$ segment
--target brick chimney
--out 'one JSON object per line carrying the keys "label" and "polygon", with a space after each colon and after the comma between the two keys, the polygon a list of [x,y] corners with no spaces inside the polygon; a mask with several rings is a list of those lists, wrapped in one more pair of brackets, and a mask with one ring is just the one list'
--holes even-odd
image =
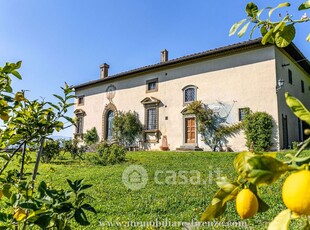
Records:
{"label": "brick chimney", "polygon": [[108,77],[108,73],[109,65],[107,63],[103,63],[105,64],[100,65],[100,78],[102,79]]}
{"label": "brick chimney", "polygon": [[168,51],[165,49],[161,51],[161,57],[160,62],[167,62],[168,60]]}

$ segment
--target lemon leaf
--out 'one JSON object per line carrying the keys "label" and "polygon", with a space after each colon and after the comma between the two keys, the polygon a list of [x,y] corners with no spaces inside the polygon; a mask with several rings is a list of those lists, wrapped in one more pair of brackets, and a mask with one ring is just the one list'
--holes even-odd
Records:
{"label": "lemon leaf", "polygon": [[276,45],[279,47],[285,47],[289,45],[293,40],[295,36],[296,32],[296,30],[293,24],[291,24],[286,26],[285,26],[278,31],[275,36]]}
{"label": "lemon leaf", "polygon": [[287,230],[289,226],[291,218],[291,211],[288,209],[286,209],[278,214],[275,218],[269,225],[267,230],[276,230],[274,229],[281,230]]}
{"label": "lemon leaf", "polygon": [[287,93],[285,93],[286,102],[287,104],[296,116],[300,119],[304,121],[310,125],[310,113],[306,107],[296,98]]}
{"label": "lemon leaf", "polygon": [[[201,221],[209,221],[222,215],[226,209],[227,203],[226,205],[227,202],[235,199],[238,193],[239,185],[237,182],[233,182],[230,186],[226,187],[226,192],[222,189],[218,190],[211,202],[211,203],[206,209],[202,215],[201,217]],[[227,188],[230,187],[230,189]]]}
{"label": "lemon leaf", "polygon": [[250,168],[249,164],[247,162],[248,159],[255,156],[255,154],[251,152],[241,152],[235,157],[234,162],[233,164],[235,169],[240,176],[243,177],[245,172]]}
{"label": "lemon leaf", "polygon": [[304,10],[306,10],[310,8],[310,0],[309,0],[305,2],[300,5],[298,9],[299,11]]}
{"label": "lemon leaf", "polygon": [[245,176],[244,178],[248,180],[250,182],[256,185],[271,184],[275,182],[282,174],[290,170],[290,167],[286,164],[272,157],[263,155],[259,155],[261,156],[256,156],[249,159],[248,162],[249,168],[245,173],[244,172]]}
{"label": "lemon leaf", "polygon": [[234,24],[231,28],[229,32],[229,36],[231,36],[235,34],[238,29],[246,20],[247,19],[244,19]]}

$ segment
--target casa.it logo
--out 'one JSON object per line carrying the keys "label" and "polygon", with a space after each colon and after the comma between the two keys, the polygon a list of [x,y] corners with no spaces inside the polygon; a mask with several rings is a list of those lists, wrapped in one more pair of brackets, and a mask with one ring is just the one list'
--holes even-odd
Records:
{"label": "casa.it logo", "polygon": [[146,185],[148,181],[148,175],[146,169],[140,165],[130,165],[124,170],[122,176],[122,180],[125,186],[129,189],[134,190],[138,190],[143,189]]}

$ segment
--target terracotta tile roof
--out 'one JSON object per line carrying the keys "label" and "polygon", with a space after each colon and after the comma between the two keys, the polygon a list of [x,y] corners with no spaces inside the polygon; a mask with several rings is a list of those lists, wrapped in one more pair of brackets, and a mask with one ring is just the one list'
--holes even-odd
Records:
{"label": "terracotta tile roof", "polygon": [[[260,47],[264,47],[261,43],[261,38],[242,42],[226,46],[188,55],[167,61],[145,66],[116,74],[107,77],[102,79],[99,79],[73,86],[74,89],[84,88],[89,86],[102,83],[124,77],[134,76],[141,73],[145,73],[149,71],[159,70],[159,69],[167,67],[185,63],[190,62],[195,60],[204,59],[211,56],[211,58],[215,56],[222,55],[226,53],[237,51],[245,50],[249,48]],[[306,72],[310,74],[310,65],[308,61],[304,56],[293,43],[284,49],[284,50],[290,54],[295,60]]]}

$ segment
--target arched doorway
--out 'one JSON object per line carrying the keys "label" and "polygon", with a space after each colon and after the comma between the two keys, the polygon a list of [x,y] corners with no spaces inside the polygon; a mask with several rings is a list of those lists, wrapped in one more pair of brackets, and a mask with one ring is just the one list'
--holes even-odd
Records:
{"label": "arched doorway", "polygon": [[117,116],[117,110],[116,106],[112,103],[110,103],[105,106],[102,117],[102,133],[101,140],[104,141],[112,141],[113,139],[113,121],[115,116]]}
{"label": "arched doorway", "polygon": [[107,141],[111,141],[113,138],[113,125],[114,115],[114,111],[110,110],[107,112],[106,121],[106,139]]}

